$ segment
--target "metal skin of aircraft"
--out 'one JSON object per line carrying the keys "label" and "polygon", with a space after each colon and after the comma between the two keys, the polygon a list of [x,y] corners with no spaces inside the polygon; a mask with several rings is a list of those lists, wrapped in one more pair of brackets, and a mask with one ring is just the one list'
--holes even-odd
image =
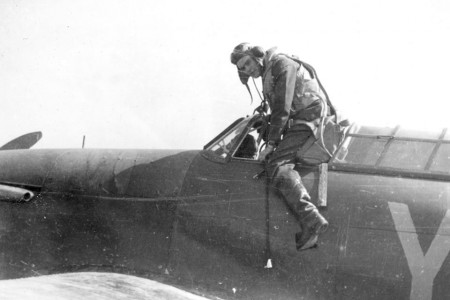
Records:
{"label": "metal skin of aircraft", "polygon": [[263,170],[263,164],[252,157],[237,156],[247,134],[257,136],[257,125],[261,116],[255,115],[237,120],[200,150],[21,149],[0,151],[0,279],[11,279],[55,274],[97,272],[121,273],[154,280],[214,299],[450,299],[450,197],[450,136],[445,129],[434,133],[384,127],[352,126],[341,146],[326,165],[297,167],[310,194],[330,224],[328,230],[320,236],[317,248],[297,252],[294,238],[299,229],[298,222],[275,189],[267,189],[265,180],[254,177]]}
{"label": "metal skin of aircraft", "polygon": [[103,300],[121,300],[125,299],[142,300],[154,299],[159,300],[165,299],[176,300],[208,300],[208,299],[156,281],[134,276],[115,273],[81,272],[74,272],[61,274],[37,276],[25,278],[0,281],[0,295],[3,300],[15,299],[26,300],[84,300],[88,299]]}

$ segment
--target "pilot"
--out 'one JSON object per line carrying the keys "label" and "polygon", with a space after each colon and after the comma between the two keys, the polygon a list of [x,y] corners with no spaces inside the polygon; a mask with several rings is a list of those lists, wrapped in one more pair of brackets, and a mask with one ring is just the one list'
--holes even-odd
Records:
{"label": "pilot", "polygon": [[328,109],[327,104],[323,100],[325,96],[318,83],[309,73],[306,67],[289,56],[277,52],[277,48],[272,48],[267,51],[258,46],[253,46],[247,43],[241,43],[234,48],[231,54],[231,63],[237,66],[239,76],[242,83],[246,85],[249,77],[257,78],[262,77],[263,93],[268,102],[271,112],[267,146],[260,154],[258,159],[266,162],[266,172],[273,187],[280,191],[287,204],[296,214],[302,230],[296,234],[296,246],[298,250],[304,250],[316,246],[319,234],[325,231],[328,226],[328,222],[319,212],[315,205],[310,202],[311,198],[303,184],[300,175],[294,168],[297,161],[296,152],[308,139],[312,135],[316,133],[322,113]]}

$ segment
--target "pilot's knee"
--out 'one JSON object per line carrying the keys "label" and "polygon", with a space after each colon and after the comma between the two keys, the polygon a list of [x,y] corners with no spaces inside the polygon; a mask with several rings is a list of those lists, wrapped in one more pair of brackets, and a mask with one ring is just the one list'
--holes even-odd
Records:
{"label": "pilot's knee", "polygon": [[281,180],[294,180],[300,177],[298,173],[294,170],[292,165],[288,164],[287,165],[283,165],[278,168],[276,173],[275,176]]}
{"label": "pilot's knee", "polygon": [[299,175],[293,168],[288,165],[285,165],[281,166],[277,169],[273,178],[273,185],[276,187],[283,187],[294,186],[299,183],[301,183],[301,179]]}

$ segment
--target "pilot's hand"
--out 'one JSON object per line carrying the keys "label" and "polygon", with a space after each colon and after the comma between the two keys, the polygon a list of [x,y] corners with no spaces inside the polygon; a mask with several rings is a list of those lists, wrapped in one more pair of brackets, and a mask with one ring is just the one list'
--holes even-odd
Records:
{"label": "pilot's hand", "polygon": [[274,151],[274,146],[269,144],[270,145],[267,145],[265,149],[259,154],[258,160],[260,161],[264,161],[267,155],[268,155]]}

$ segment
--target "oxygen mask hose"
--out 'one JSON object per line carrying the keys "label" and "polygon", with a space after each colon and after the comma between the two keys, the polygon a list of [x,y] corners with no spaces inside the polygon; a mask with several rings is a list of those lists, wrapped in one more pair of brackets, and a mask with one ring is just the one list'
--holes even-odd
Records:
{"label": "oxygen mask hose", "polygon": [[263,116],[267,113],[268,109],[267,101],[262,97],[260,92],[258,88],[254,79],[255,78],[252,78],[254,85],[255,88],[261,100],[261,104],[253,111],[253,114],[257,113],[263,115]]}
{"label": "oxygen mask hose", "polygon": [[247,83],[245,83],[245,85],[250,95],[251,99],[251,105],[253,102],[253,97],[250,89]]}

